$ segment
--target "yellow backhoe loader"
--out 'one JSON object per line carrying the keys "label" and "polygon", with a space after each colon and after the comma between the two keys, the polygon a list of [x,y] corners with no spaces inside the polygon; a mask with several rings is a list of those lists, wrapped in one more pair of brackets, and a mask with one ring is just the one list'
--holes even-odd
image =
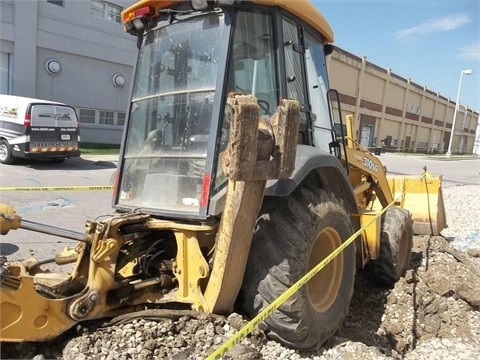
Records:
{"label": "yellow backhoe loader", "polygon": [[[417,214],[407,206],[412,202],[409,193],[402,193],[409,180],[389,180],[380,161],[354,141],[350,133],[335,132],[325,58],[332,50],[333,35],[329,24],[308,0],[225,0],[207,1],[141,0],[121,12],[125,31],[137,37],[139,52],[133,78],[133,87],[120,154],[112,216],[100,221],[87,221],[77,246],[60,252],[52,262],[72,268],[64,274],[46,271],[47,261],[1,262],[0,312],[1,316],[0,338],[4,342],[41,341],[51,340],[79,322],[154,309],[195,310],[208,313],[226,314],[236,311],[250,318],[256,315],[372,218],[378,217],[364,232],[260,325],[271,338],[295,349],[316,350],[338,330],[346,316],[353,290],[356,268],[369,267],[381,284],[392,285],[408,267]],[[440,178],[425,177],[414,187],[413,203],[431,211],[418,216],[419,232],[438,233],[444,225]],[[20,218],[9,205],[0,206],[1,234],[20,227],[66,237],[70,233],[42,225],[33,226]],[[395,203],[380,218],[378,214],[398,197]],[[348,128],[340,117],[340,128]]]}

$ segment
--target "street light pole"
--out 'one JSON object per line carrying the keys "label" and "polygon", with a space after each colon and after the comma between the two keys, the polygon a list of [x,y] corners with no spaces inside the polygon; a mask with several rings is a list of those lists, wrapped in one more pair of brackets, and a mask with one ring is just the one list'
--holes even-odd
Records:
{"label": "street light pole", "polygon": [[459,99],[463,74],[469,75],[473,73],[473,71],[469,69],[467,69],[461,71],[456,101],[453,118],[452,125],[452,127],[449,142],[448,149],[446,153],[446,157],[449,158],[451,157],[451,149],[455,130],[455,126],[456,116],[459,109]]}

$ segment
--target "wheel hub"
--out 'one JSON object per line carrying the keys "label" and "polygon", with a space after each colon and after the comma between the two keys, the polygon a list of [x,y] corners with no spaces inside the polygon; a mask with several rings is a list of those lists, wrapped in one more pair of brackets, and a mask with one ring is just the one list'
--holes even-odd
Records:
{"label": "wheel hub", "polygon": [[[318,312],[323,312],[329,309],[333,304],[337,298],[343,274],[343,255],[341,252],[333,259],[309,281],[307,285],[309,297],[312,305]],[[337,231],[330,227],[326,227],[318,235],[310,254],[309,267],[309,271],[316,266],[342,244],[341,239]]]}

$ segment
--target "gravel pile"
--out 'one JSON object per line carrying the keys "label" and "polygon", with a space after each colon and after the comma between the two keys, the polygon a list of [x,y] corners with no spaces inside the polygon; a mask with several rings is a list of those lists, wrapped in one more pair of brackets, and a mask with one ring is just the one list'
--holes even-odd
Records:
{"label": "gravel pile", "polygon": [[454,247],[462,251],[467,251],[473,249],[480,249],[480,186],[476,185],[460,185],[456,186],[450,186],[443,189],[446,210],[446,214],[448,227],[442,231],[442,235],[451,242]]}
{"label": "gravel pile", "polygon": [[[480,220],[480,186],[464,185],[444,188],[445,206],[449,228],[444,230],[441,236],[415,236],[411,263],[406,275],[391,289],[373,287],[367,276],[362,271],[358,272],[350,312],[342,328],[326,347],[314,353],[301,353],[268,340],[261,330],[257,330],[234,348],[224,359],[262,359],[266,360],[335,359],[357,360],[364,359],[471,359],[480,358],[480,242],[479,234]],[[136,319],[122,318],[106,327],[100,322],[79,325],[54,341],[40,344],[2,344],[1,358],[28,358],[37,360],[55,358],[68,360],[87,359],[109,360],[114,359],[203,359],[240,329],[247,321],[237,314],[226,317],[192,313],[177,314],[171,312],[147,313]]]}

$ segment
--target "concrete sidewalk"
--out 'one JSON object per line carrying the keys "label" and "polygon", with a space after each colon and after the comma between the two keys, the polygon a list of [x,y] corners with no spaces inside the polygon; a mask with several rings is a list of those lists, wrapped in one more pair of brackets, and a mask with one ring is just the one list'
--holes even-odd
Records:
{"label": "concrete sidewalk", "polygon": [[119,158],[118,154],[103,155],[91,154],[81,154],[80,158],[81,158],[87,161],[96,162],[105,162],[112,163],[116,166],[117,166]]}

